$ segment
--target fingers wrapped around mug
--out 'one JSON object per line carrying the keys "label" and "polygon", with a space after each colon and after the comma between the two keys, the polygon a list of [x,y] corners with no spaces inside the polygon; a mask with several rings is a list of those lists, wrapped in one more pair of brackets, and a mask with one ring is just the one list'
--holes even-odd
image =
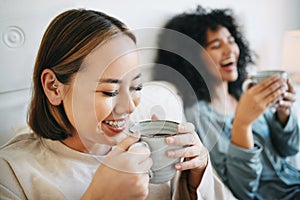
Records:
{"label": "fingers wrapped around mug", "polygon": [[[92,181],[84,195],[82,199],[91,199],[92,195],[93,199],[119,199],[122,193],[122,199],[146,199],[149,193],[149,177],[148,173],[152,165],[152,161],[150,158],[150,153],[149,149],[145,146],[141,145],[135,145],[139,138],[139,134],[133,134],[133,136],[128,137],[122,140],[113,150],[109,152],[105,158],[101,163],[95,173],[93,177]],[[118,192],[116,194],[116,188],[118,188]],[[97,156],[94,157],[97,159]]]}
{"label": "fingers wrapped around mug", "polygon": [[278,109],[287,109],[291,108],[293,104],[296,100],[296,92],[292,84],[290,79],[288,79],[287,82],[287,89],[285,93],[283,93],[282,98],[279,102],[278,105],[279,105]]}
{"label": "fingers wrapped around mug", "polygon": [[286,92],[282,95],[282,98],[278,101],[277,114],[277,115],[279,119],[283,125],[285,124],[290,114],[290,110],[293,105],[293,104],[296,100],[296,92],[292,84],[290,79],[288,79],[287,82],[287,88]]}
{"label": "fingers wrapped around mug", "polygon": [[135,134],[122,140],[112,151],[108,153],[106,158],[103,160],[102,164],[103,164],[109,167],[118,171],[126,173],[139,174],[147,174],[149,170],[152,165],[152,160],[150,157],[151,152],[150,151],[148,147],[142,143],[135,143],[137,142],[139,138],[139,134],[135,132]]}
{"label": "fingers wrapped around mug", "polygon": [[[265,112],[268,108],[276,103],[284,93],[286,91],[286,87],[283,79],[280,79],[280,76],[277,74],[268,78],[252,87],[242,94],[237,107],[235,115],[235,119],[239,121],[243,125],[249,125],[253,123],[259,116]],[[243,114],[247,112],[247,115]]]}
{"label": "fingers wrapped around mug", "polygon": [[184,158],[183,162],[177,163],[175,164],[175,168],[178,170],[185,170],[198,168],[202,168],[202,167],[207,165],[208,155],[206,148],[204,147],[194,129],[194,125],[190,123],[182,123],[178,125],[178,132],[183,134],[179,134],[172,136],[170,136],[166,138],[166,143],[169,145],[183,146],[183,148],[178,149],[170,150],[167,152],[167,156],[173,158]]}

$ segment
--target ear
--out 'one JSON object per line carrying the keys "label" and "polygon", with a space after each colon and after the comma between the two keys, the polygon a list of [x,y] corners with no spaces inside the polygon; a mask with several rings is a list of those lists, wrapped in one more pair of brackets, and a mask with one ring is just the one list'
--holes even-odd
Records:
{"label": "ear", "polygon": [[57,79],[55,74],[52,70],[48,69],[44,69],[41,75],[41,81],[43,89],[49,101],[52,105],[57,106],[61,104],[62,100],[61,91],[60,93],[60,88],[62,84]]}

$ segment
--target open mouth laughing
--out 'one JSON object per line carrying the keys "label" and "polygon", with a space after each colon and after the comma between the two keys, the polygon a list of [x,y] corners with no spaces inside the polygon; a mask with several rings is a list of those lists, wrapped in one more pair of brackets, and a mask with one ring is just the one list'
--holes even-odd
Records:
{"label": "open mouth laughing", "polygon": [[232,65],[235,64],[236,60],[235,57],[232,56],[226,59],[221,62],[221,67],[227,67]]}

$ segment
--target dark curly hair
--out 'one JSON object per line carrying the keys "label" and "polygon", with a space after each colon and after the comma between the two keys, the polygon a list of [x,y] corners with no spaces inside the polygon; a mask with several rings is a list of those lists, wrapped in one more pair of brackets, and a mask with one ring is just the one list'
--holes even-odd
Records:
{"label": "dark curly hair", "polygon": [[[206,10],[199,5],[196,10],[190,13],[185,12],[175,16],[168,21],[164,27],[167,30],[173,30],[186,35],[194,40],[203,47],[205,47],[207,42],[207,30],[217,31],[220,26],[227,28],[235,40],[240,50],[240,55],[238,61],[238,79],[233,82],[229,82],[229,93],[233,95],[236,99],[239,99],[242,91],[241,88],[242,83],[247,77],[247,72],[246,67],[249,64],[254,64],[254,54],[249,48],[248,43],[242,34],[234,18],[233,11],[230,9],[218,9]],[[210,75],[206,73],[200,58],[200,49],[196,52],[189,50],[188,51],[193,57],[197,57],[197,66],[194,66],[183,57],[170,51],[164,50],[164,48],[167,44],[172,45],[172,49],[175,49],[175,52],[180,52],[184,45],[174,40],[166,31],[162,31],[159,36],[158,45],[158,49],[155,61],[157,65],[154,67],[153,76],[154,80],[163,80],[171,82],[177,87],[183,98],[186,107],[191,104],[196,100],[203,100],[210,102],[211,100],[207,84],[202,76]],[[188,81],[188,83],[192,89],[193,94],[187,90],[182,81]],[[163,65],[168,66],[168,69],[161,67]],[[191,98],[196,94],[196,99]],[[178,72],[182,76],[178,77]],[[203,68],[200,71],[199,68]]]}

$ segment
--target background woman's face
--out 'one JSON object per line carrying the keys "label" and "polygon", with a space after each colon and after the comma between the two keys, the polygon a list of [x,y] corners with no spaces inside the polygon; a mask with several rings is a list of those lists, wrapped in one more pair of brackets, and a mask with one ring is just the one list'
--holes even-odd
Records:
{"label": "background woman's face", "polygon": [[[237,63],[240,51],[238,46],[234,38],[226,27],[221,26],[215,31],[208,29],[207,32],[207,43],[205,49],[207,53],[215,64],[218,70],[217,70],[220,74],[223,81],[227,81],[231,82],[236,80],[238,76],[237,67]],[[216,71],[208,69],[213,77],[219,77],[219,74],[216,73]]]}
{"label": "background woman's face", "polygon": [[[112,145],[116,144],[125,137],[124,131],[127,127],[127,122],[129,115],[133,112],[140,101],[141,80],[140,75],[140,70],[138,56],[134,42],[128,36],[119,36],[114,38],[97,48],[86,57],[82,65],[82,69],[77,74],[77,76],[72,85],[73,89],[64,101],[65,110],[71,122],[76,129],[81,140],[90,141]],[[95,134],[98,126],[102,134]]]}

